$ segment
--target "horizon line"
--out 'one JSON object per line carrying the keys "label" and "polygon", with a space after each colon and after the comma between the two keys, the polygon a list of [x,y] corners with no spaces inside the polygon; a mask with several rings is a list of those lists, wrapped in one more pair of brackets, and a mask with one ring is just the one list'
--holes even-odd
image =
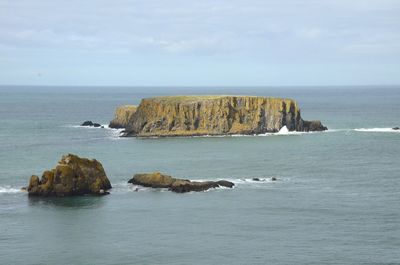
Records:
{"label": "horizon line", "polygon": [[29,85],[25,84],[0,84],[0,87],[72,87],[103,88],[111,87],[124,88],[242,88],[246,87],[251,88],[260,88],[273,87],[277,88],[282,87],[288,88],[301,87],[303,88],[308,87],[310,88],[325,87],[337,88],[342,87],[375,87],[379,86],[386,87],[393,87],[400,86],[400,84],[367,84],[347,85],[343,84],[337,85],[58,85],[60,84],[52,85],[53,84],[47,85],[33,84]]}

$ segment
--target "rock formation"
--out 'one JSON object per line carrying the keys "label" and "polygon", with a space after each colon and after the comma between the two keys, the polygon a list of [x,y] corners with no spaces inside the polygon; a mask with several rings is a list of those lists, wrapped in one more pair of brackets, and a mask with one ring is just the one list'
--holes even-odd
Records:
{"label": "rock formation", "polygon": [[93,121],[86,121],[82,123],[81,126],[92,127],[100,127],[104,128],[101,124],[92,122]]}
{"label": "rock formation", "polygon": [[90,160],[85,158],[81,158],[75,155],[69,154],[62,157],[62,158],[54,169],[45,171],[39,181],[39,176],[33,175],[30,179],[29,185],[27,189],[29,195],[44,196],[66,196],[92,194],[97,195],[101,195],[108,194],[107,190],[111,189],[111,185],[100,162],[96,160]]}
{"label": "rock formation", "polygon": [[210,135],[255,134],[261,134],[269,132],[278,132],[283,126],[287,127],[289,131],[320,131],[328,129],[318,121],[304,121],[301,116],[299,108],[295,100],[285,99],[250,96],[173,96],[171,97],[159,97],[143,99],[135,112],[116,113],[116,120],[122,120],[121,124],[126,128],[125,136],[151,137],[158,136],[185,136]]}
{"label": "rock formation", "polygon": [[400,127],[394,127],[391,129],[396,130],[400,130]]}
{"label": "rock formation", "polygon": [[125,105],[123,106],[117,107],[116,111],[115,112],[115,118],[110,122],[109,127],[112,128],[125,128],[127,127],[130,120],[135,112],[136,112],[137,106],[131,105]]}
{"label": "rock formation", "polygon": [[208,181],[200,182],[174,178],[168,175],[164,175],[159,172],[153,173],[137,174],[131,179],[127,182],[129,183],[146,187],[159,188],[167,188],[173,192],[182,193],[193,191],[203,191],[207,190],[211,188],[224,187],[232,188],[234,185],[234,183],[225,180],[215,181]]}

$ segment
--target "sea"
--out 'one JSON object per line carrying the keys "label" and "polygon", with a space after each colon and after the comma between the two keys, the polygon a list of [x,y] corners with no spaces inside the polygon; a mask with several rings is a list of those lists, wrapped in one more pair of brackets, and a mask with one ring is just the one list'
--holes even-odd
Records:
{"label": "sea", "polygon": [[[244,264],[343,264],[400,265],[400,131],[390,129],[400,125],[400,86],[314,87],[113,87],[0,86],[0,264],[8,265],[31,264]],[[107,128],[117,106],[125,104],[139,104],[142,98],[166,95],[201,95],[205,94],[250,95],[293,98],[300,104],[303,119],[309,120],[320,119],[330,130],[323,132],[301,133],[286,132],[249,136],[154,138],[144,139],[118,137],[121,131]],[[31,175],[41,175],[44,170],[54,168],[63,155],[70,153],[99,160],[103,165],[113,187],[110,195],[61,198],[31,198],[21,188],[27,185]],[[228,180],[236,183],[233,189],[224,188],[180,194],[166,190],[139,187],[126,183],[135,173],[159,171],[175,177],[196,180]],[[87,128],[78,125],[87,120],[103,124],[105,128]]]}

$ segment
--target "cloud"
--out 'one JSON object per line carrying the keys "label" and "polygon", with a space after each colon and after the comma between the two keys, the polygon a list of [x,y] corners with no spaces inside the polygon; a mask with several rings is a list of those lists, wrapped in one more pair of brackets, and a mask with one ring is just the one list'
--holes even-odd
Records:
{"label": "cloud", "polygon": [[[79,67],[109,54],[121,56],[117,58],[107,57],[108,61],[127,64],[142,64],[157,66],[160,61],[180,65],[183,60],[190,67],[191,63],[201,61],[206,62],[205,69],[218,63],[232,67],[241,67],[261,69],[260,65],[273,69],[277,65],[319,65],[327,63],[338,65],[347,65],[368,62],[385,64],[400,61],[400,2],[396,0],[369,0],[359,1],[337,0],[282,0],[278,1],[266,0],[170,0],[166,1],[152,0],[81,0],[0,0],[0,53],[2,57],[0,67],[7,68],[7,61],[23,62],[22,66],[52,63],[51,58],[45,59],[44,55],[59,54],[60,58],[69,59]],[[35,54],[43,54],[39,62]],[[29,55],[32,62],[26,62]]]}

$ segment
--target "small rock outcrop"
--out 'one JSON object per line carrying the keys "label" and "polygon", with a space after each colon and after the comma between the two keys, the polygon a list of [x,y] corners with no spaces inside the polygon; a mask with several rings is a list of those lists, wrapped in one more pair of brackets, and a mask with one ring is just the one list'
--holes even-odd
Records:
{"label": "small rock outcrop", "polygon": [[307,132],[314,131],[324,131],[328,129],[327,127],[323,126],[321,122],[317,120],[313,121],[303,121],[303,131]]}
{"label": "small rock outcrop", "polygon": [[81,126],[92,127],[103,127],[101,124],[92,122],[93,121],[86,121],[82,123]]}
{"label": "small rock outcrop", "polygon": [[117,115],[115,120],[120,120],[120,123],[112,121],[113,124],[119,124],[125,128],[125,136],[148,137],[183,136],[212,135],[255,134],[260,134],[274,132],[278,132],[282,127],[286,126],[289,131],[320,131],[328,129],[318,121],[304,121],[300,114],[300,110],[296,101],[289,99],[284,99],[267,97],[247,96],[173,96],[169,97],[159,97],[143,99],[135,111]]}
{"label": "small rock outcrop", "polygon": [[67,196],[93,194],[94,195],[101,195],[108,194],[107,190],[112,188],[101,163],[94,159],[92,160],[79,157],[75,155],[69,154],[62,157],[57,166],[53,169],[44,171],[41,178],[35,175],[31,176],[27,190],[30,196]]}
{"label": "small rock outcrop", "polygon": [[115,116],[114,119],[110,122],[109,127],[118,129],[121,128],[126,128],[128,125],[134,113],[136,112],[137,106],[131,105],[126,105],[118,107],[117,108],[115,112]]}
{"label": "small rock outcrop", "polygon": [[394,127],[391,129],[396,130],[400,130],[400,127]]}
{"label": "small rock outcrop", "polygon": [[234,183],[225,180],[215,181],[208,181],[200,182],[174,178],[168,175],[164,175],[159,172],[155,172],[153,173],[149,173],[137,174],[131,179],[127,182],[136,185],[140,185],[145,187],[160,188],[167,188],[173,192],[182,193],[194,191],[204,191],[208,190],[212,188],[224,187],[233,188]]}

